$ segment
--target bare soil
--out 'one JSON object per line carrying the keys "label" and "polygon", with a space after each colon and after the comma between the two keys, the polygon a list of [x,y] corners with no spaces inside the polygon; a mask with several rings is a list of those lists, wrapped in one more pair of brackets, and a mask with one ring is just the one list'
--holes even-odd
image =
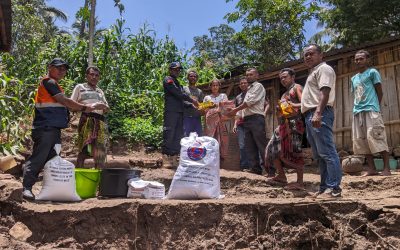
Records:
{"label": "bare soil", "polygon": [[[0,174],[0,249],[400,249],[400,172],[394,172],[390,177],[376,176],[369,177],[353,176],[344,176],[342,184],[343,191],[342,198],[322,200],[311,199],[310,193],[318,191],[319,175],[315,167],[308,166],[304,177],[306,191],[287,191],[280,187],[271,187],[266,184],[265,177],[241,172],[221,170],[221,189],[226,198],[218,200],[151,200],[129,199],[88,199],[78,203],[32,202],[23,201],[21,197],[21,178],[6,174]],[[115,147],[111,152],[119,152],[119,155],[110,155],[109,160],[110,165],[140,169],[144,180],[154,180],[165,184],[168,189],[174,174],[174,170],[160,168],[161,156],[157,151],[149,153],[144,150],[133,152],[126,152],[122,141],[119,148]],[[26,240],[17,240],[9,230],[18,222],[24,223],[32,233]],[[74,158],[73,140],[68,136],[64,142],[64,157]],[[41,187],[41,181],[34,186],[34,193],[38,194]],[[294,181],[296,174],[288,173],[289,181]]]}
{"label": "bare soil", "polygon": [[[343,180],[343,197],[339,199],[323,200],[313,200],[308,193],[318,190],[319,175],[310,167],[305,175],[306,191],[287,191],[282,188],[268,186],[265,182],[265,177],[246,173],[221,170],[221,186],[226,198],[218,200],[202,200],[188,201],[166,200],[112,199],[90,199],[77,203],[56,203],[52,202],[32,203],[21,200],[21,181],[10,175],[0,174],[0,248],[19,249],[52,249],[56,248],[97,249],[101,248],[132,249],[400,249],[400,173],[394,172],[394,176],[386,177],[377,176],[371,177],[345,176]],[[143,172],[142,179],[160,181],[168,187],[174,174],[173,170],[158,168],[140,168]],[[10,228],[17,222],[22,222],[33,232],[26,242],[14,239],[9,233]],[[39,193],[41,182],[34,187],[34,192]],[[289,180],[294,180],[294,174],[289,174]]]}

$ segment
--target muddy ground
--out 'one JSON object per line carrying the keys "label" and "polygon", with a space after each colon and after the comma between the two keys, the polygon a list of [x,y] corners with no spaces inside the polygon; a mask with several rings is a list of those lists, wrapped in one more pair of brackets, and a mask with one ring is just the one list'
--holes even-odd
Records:
{"label": "muddy ground", "polygon": [[[49,202],[33,203],[21,200],[21,180],[10,175],[0,174],[0,249],[162,249],[400,249],[400,173],[395,171],[393,176],[387,177],[376,176],[372,177],[345,176],[343,180],[343,198],[328,200],[314,200],[307,194],[318,189],[319,176],[314,167],[307,167],[305,177],[306,191],[287,191],[279,187],[268,186],[265,182],[265,177],[239,172],[221,170],[221,186],[225,199],[193,201],[123,199],[90,199],[77,203],[53,203]],[[142,179],[160,181],[169,187],[174,171],[157,167],[157,156],[151,155],[154,164],[145,164],[139,167],[143,172]],[[25,237],[17,237],[11,229],[18,221],[26,225]],[[34,188],[34,192],[38,193],[40,189],[40,182]],[[289,180],[294,180],[295,174],[289,173]]]}

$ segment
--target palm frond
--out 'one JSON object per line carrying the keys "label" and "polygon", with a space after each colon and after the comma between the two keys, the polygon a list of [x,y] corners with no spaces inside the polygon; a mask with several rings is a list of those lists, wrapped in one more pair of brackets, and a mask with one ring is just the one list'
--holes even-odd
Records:
{"label": "palm frond", "polygon": [[45,6],[43,9],[44,12],[46,12],[46,14],[53,17],[57,19],[59,19],[65,22],[69,21],[68,20],[68,17],[66,13],[61,10],[51,6]]}

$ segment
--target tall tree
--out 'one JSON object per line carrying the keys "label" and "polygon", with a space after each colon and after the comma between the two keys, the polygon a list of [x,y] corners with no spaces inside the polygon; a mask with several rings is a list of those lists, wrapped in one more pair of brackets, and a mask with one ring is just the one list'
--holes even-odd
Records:
{"label": "tall tree", "polygon": [[319,17],[320,20],[325,23],[327,29],[332,31],[334,35],[330,37],[336,46],[345,46],[358,44],[369,41],[380,39],[391,36],[400,35],[400,0],[387,0],[383,1],[367,0],[320,0],[326,7],[320,12]]}
{"label": "tall tree", "polygon": [[12,29],[13,53],[18,53],[23,56],[25,44],[30,42],[35,39],[38,39],[43,42],[49,41],[53,36],[59,32],[59,28],[54,24],[57,19],[64,21],[67,21],[67,16],[63,11],[47,5],[44,0],[12,0],[12,6],[13,16]]}
{"label": "tall tree", "polygon": [[194,37],[194,45],[192,49],[193,54],[198,57],[204,58],[204,64],[210,66],[220,74],[222,74],[227,71],[231,68],[237,66],[246,62],[246,58],[247,50],[239,40],[235,38],[235,30],[227,24],[222,24],[220,25],[209,28],[209,35],[205,35],[199,36]]}
{"label": "tall tree", "polygon": [[90,17],[90,14],[88,6],[89,6],[89,0],[85,0],[84,5],[78,12],[76,15],[77,21],[72,25],[79,28],[79,37],[82,38],[83,38],[86,30],[87,22]]}
{"label": "tall tree", "polygon": [[93,65],[93,45],[95,26],[95,16],[96,0],[91,0],[91,4],[90,8],[91,8],[90,14],[89,29],[89,47],[88,58],[88,62],[89,66]]}
{"label": "tall tree", "polygon": [[[279,64],[296,56],[298,51],[303,47],[305,40],[303,27],[305,22],[310,19],[316,10],[317,6],[313,4],[306,4],[306,0],[239,0],[236,6],[236,11],[229,13],[225,16],[228,22],[241,22],[243,26],[242,30],[236,34],[237,38],[245,42],[246,46],[252,51],[251,58],[252,61],[258,61],[264,63],[269,66]],[[234,0],[226,0],[226,2],[230,2]]]}

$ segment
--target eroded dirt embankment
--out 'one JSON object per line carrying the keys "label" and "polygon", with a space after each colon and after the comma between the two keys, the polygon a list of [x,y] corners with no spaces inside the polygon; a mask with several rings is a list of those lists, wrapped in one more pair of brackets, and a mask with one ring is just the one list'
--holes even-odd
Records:
{"label": "eroded dirt embankment", "polygon": [[[86,249],[101,248],[136,249],[238,249],[246,248],[261,249],[389,249],[400,249],[400,200],[399,173],[391,177],[345,177],[343,183],[343,198],[335,200],[313,200],[307,196],[307,192],[290,192],[279,188],[266,186],[263,177],[244,173],[232,172],[221,170],[221,185],[226,198],[219,200],[187,201],[162,201],[119,199],[89,199],[79,203],[39,203],[21,202],[19,195],[21,186],[20,182],[9,176],[1,175],[0,180],[0,248],[20,249],[49,248],[82,248]],[[173,175],[173,171],[162,169],[154,169],[144,171],[143,178],[161,181],[168,186]],[[33,233],[25,241],[17,240],[10,234],[10,229],[18,222],[22,222]],[[310,173],[305,175],[307,191],[314,191],[318,183],[318,175]],[[293,179],[293,175],[288,176]]]}

